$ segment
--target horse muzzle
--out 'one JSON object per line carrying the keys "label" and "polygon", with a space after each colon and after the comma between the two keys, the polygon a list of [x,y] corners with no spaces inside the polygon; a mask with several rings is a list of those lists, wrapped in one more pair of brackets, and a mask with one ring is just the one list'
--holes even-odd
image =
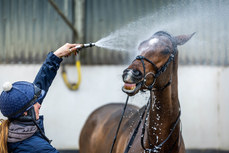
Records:
{"label": "horse muzzle", "polygon": [[124,86],[122,87],[122,91],[126,93],[131,96],[135,95],[141,88],[142,86],[142,82],[143,76],[141,72],[137,70],[129,69],[125,69],[122,76],[123,78]]}

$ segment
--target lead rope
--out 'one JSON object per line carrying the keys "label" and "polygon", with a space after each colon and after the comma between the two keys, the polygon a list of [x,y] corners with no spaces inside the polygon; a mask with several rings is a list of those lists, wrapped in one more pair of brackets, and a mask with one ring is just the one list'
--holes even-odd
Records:
{"label": "lead rope", "polygon": [[[154,148],[152,149],[148,149],[144,147],[144,142],[145,128],[147,119],[149,115],[149,106],[151,105],[148,105],[152,102],[151,98],[152,100],[152,94],[150,94],[150,96],[146,106],[145,107],[140,119],[137,126],[136,127],[126,148],[124,152],[124,153],[128,153],[133,143],[138,131],[141,124],[143,120],[145,113],[146,112],[147,112],[143,125],[142,129],[141,140],[141,145],[144,150],[144,152],[149,152],[149,153],[153,152],[157,152],[167,141],[171,136],[180,120],[181,111],[179,109],[179,113],[177,118],[172,129],[169,130],[171,130],[169,134],[165,140],[161,143],[158,145],[154,146]],[[179,139],[179,136],[178,137]]]}
{"label": "lead rope", "polygon": [[149,107],[150,109],[149,105],[150,107],[149,102],[151,105],[152,101],[152,94],[150,91],[150,96],[147,106],[147,111],[145,119],[143,124],[141,138],[141,145],[144,150],[144,151],[149,150],[145,148],[144,145],[144,137],[145,133],[146,121],[148,120],[149,114],[149,109],[150,111]]}
{"label": "lead rope", "polygon": [[140,115],[140,119],[137,125],[137,126],[134,131],[132,136],[131,137],[131,138],[124,152],[124,153],[128,153],[130,148],[131,148],[132,145],[136,136],[140,126],[142,122],[147,108],[148,108],[150,101],[150,99],[149,99],[146,106],[145,107],[143,111],[141,117]]}
{"label": "lead rope", "polygon": [[119,130],[122,122],[123,117],[125,113],[126,108],[128,103],[129,97],[129,96],[128,94],[125,105],[124,106],[122,114],[118,125],[114,139],[112,145],[110,152],[111,153],[112,153],[113,149],[114,146],[116,141]]}
{"label": "lead rope", "polygon": [[[164,144],[168,141],[175,129],[180,120],[181,111],[179,109],[179,113],[177,118],[172,128],[171,130],[170,128],[170,132],[166,139],[158,145],[155,145],[153,149],[148,149],[144,147],[144,141],[145,129],[146,123],[149,113],[149,109],[147,109],[147,114],[143,125],[141,139],[141,145],[144,150],[144,152],[147,152],[148,150],[149,153],[154,152],[158,152]],[[152,98],[152,93],[151,96],[150,98]]]}

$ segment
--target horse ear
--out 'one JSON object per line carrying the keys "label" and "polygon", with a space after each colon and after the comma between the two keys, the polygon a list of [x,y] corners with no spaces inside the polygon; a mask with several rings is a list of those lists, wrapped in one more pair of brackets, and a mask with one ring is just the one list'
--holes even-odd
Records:
{"label": "horse ear", "polygon": [[177,45],[183,45],[184,44],[189,40],[193,37],[192,36],[197,32],[195,32],[189,35],[183,35],[175,36],[174,38],[176,42]]}

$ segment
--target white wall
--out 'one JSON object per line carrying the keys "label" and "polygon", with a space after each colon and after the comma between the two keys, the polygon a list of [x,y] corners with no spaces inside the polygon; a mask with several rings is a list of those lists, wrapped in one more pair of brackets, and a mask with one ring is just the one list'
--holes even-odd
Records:
{"label": "white wall", "polygon": [[[182,115],[183,136],[186,144],[186,148],[202,148],[229,149],[229,133],[228,129],[229,125],[229,102],[228,104],[229,96],[229,81],[227,78],[229,75],[229,68],[221,67],[191,66],[179,66],[179,96],[181,105]],[[78,148],[78,141],[81,129],[88,115],[96,108],[104,104],[111,102],[124,102],[127,96],[121,91],[122,83],[121,75],[126,66],[82,66],[82,83],[78,91],[71,91],[67,89],[64,84],[59,71],[56,78],[53,83],[46,98],[43,103],[41,113],[45,115],[45,123],[46,135],[53,140],[52,144],[58,149],[74,149]],[[36,74],[39,69],[40,65],[0,65],[0,86],[6,81],[14,82],[15,81],[22,80],[33,81]],[[138,95],[130,99],[130,103],[135,104],[140,106],[146,103],[147,94],[142,95]],[[72,81],[77,80],[76,70],[74,66],[67,67],[68,76]],[[0,118],[2,118],[1,113]]]}

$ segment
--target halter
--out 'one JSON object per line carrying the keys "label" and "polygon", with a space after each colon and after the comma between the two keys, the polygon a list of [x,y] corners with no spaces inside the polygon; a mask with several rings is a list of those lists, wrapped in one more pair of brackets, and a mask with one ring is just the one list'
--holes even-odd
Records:
{"label": "halter", "polygon": [[[157,78],[165,71],[171,62],[172,60],[173,62],[176,52],[177,49],[175,48],[173,48],[173,52],[170,54],[169,58],[165,64],[160,68],[157,67],[156,64],[151,61],[145,57],[141,55],[137,56],[135,60],[133,61],[138,60],[140,60],[142,64],[143,68],[144,75],[144,79],[141,81],[142,85],[144,85],[148,90],[152,90]],[[156,73],[155,74],[152,72],[148,72],[146,75],[145,69],[145,65],[144,60],[151,64],[156,69]],[[151,74],[152,76],[153,74],[154,79],[152,84],[148,86],[146,84],[146,77]],[[162,90],[171,84],[171,77],[169,81],[164,87],[163,87],[158,90]]]}
{"label": "halter", "polygon": [[[155,83],[157,78],[165,71],[171,62],[172,61],[173,61],[175,56],[177,52],[177,46],[175,42],[175,41],[171,35],[166,32],[162,31],[159,31],[154,34],[154,35],[163,36],[167,37],[170,41],[172,44],[172,53],[171,53],[169,58],[165,64],[162,67],[158,68],[155,63],[145,57],[141,55],[138,55],[134,61],[136,60],[140,60],[142,64],[143,68],[144,75],[144,79],[141,81],[142,85],[143,85],[149,90],[153,90],[153,87]],[[148,72],[146,75],[145,69],[145,65],[144,60],[151,64],[154,68],[156,72],[155,74],[152,72]],[[152,76],[153,74],[154,79],[152,84],[148,86],[146,84],[146,77],[151,74]],[[158,90],[162,90],[164,89],[171,84],[171,79],[172,81],[171,77],[169,81],[164,87],[158,89]]]}

